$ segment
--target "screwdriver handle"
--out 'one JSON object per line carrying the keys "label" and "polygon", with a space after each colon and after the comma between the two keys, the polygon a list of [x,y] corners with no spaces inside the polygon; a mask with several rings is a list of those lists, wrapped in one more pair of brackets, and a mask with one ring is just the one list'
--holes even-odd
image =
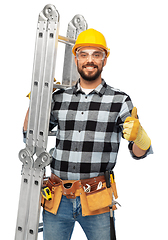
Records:
{"label": "screwdriver handle", "polygon": [[109,188],[111,187],[110,179],[110,175],[109,171],[106,171],[104,175],[105,175],[106,187]]}

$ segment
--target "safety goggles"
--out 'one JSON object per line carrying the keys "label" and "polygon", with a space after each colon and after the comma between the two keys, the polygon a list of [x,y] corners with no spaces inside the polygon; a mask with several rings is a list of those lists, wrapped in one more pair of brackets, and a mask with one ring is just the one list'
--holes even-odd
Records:
{"label": "safety goggles", "polygon": [[100,50],[80,50],[80,49],[76,52],[76,56],[79,61],[85,61],[89,59],[89,57],[90,55],[93,60],[98,61],[104,60],[106,55],[104,51]]}

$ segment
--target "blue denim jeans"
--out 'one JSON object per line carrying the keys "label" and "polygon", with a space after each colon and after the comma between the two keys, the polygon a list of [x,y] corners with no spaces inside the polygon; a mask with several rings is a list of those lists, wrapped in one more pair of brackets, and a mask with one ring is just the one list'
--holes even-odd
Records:
{"label": "blue denim jeans", "polygon": [[109,212],[103,214],[91,216],[82,216],[82,212],[81,208],[80,197],[76,197],[76,199],[68,199],[64,196],[63,195],[57,214],[55,215],[47,211],[43,212],[43,234],[44,240],[70,240],[74,228],[75,222],[77,220],[83,229],[86,235],[88,240],[110,240],[110,216]]}

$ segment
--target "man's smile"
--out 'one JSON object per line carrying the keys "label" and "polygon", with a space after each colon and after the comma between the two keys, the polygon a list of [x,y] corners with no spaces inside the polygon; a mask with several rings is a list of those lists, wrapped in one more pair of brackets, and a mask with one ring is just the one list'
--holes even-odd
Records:
{"label": "man's smile", "polygon": [[93,64],[91,65],[92,64],[87,64],[82,67],[82,68],[87,70],[88,71],[93,71],[98,68],[98,66]]}

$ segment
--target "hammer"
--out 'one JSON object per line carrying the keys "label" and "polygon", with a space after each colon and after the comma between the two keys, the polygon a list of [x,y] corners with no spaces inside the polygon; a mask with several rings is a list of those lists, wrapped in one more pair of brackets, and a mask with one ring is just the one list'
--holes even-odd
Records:
{"label": "hammer", "polygon": [[[121,207],[121,206],[117,201],[113,200],[113,197],[112,199],[112,203],[113,204],[109,205],[110,211],[110,239],[112,240],[116,240],[116,235],[114,223],[113,214],[113,206],[117,204]],[[111,187],[110,178],[110,172],[108,171],[105,172],[105,176],[106,184],[107,188],[110,188]]]}
{"label": "hammer", "polygon": [[117,204],[121,207],[121,205],[116,201],[112,200],[112,204],[110,206],[109,204],[110,212],[110,239],[112,240],[116,240],[116,235],[114,223],[113,214],[113,206]]}

